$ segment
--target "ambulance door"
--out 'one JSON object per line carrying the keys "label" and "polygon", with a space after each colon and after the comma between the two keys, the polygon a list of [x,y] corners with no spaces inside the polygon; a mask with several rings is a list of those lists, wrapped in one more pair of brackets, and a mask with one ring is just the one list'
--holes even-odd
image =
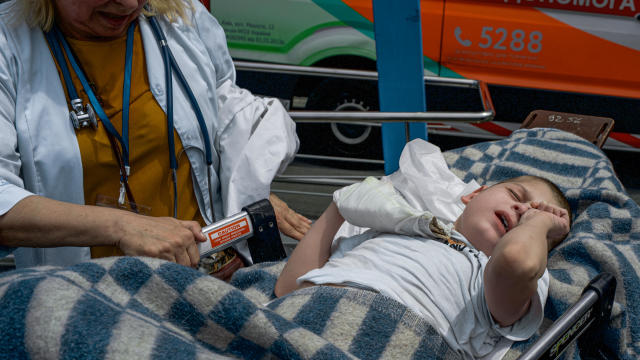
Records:
{"label": "ambulance door", "polygon": [[442,66],[461,76],[483,80],[493,84],[632,98],[640,98],[640,28],[638,0],[584,0],[562,1],[486,0],[446,0],[443,31]]}

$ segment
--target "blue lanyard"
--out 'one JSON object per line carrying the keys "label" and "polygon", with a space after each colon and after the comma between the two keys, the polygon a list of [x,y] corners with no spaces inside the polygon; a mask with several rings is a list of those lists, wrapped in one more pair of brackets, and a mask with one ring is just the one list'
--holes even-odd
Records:
{"label": "blue lanyard", "polygon": [[60,46],[61,43],[65,54],[74,71],[78,77],[88,97],[91,104],[108,132],[117,139],[121,146],[123,161],[127,173],[121,175],[121,181],[126,181],[127,179],[130,166],[129,147],[129,108],[131,83],[132,63],[133,41],[136,22],[132,22],[127,31],[125,62],[125,75],[123,88],[122,115],[122,137],[118,132],[108,118],[83,72],[79,66],[65,38],[55,24],[51,31],[47,32],[45,35],[51,47],[57,62],[62,70],[64,79],[70,98],[75,99],[79,97],[71,79],[70,73]]}

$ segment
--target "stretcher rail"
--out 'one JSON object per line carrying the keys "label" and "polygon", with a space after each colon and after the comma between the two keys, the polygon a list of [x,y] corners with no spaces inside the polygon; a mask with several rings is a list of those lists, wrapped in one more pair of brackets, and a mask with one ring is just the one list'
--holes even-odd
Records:
{"label": "stretcher rail", "polygon": [[333,161],[350,162],[356,162],[372,164],[377,164],[384,165],[384,160],[369,159],[359,158],[346,157],[330,156],[321,155],[305,154],[296,154],[296,158],[306,159],[327,160]]}
{"label": "stretcher rail", "polygon": [[367,176],[333,176],[327,175],[323,176],[307,175],[309,176],[299,175],[281,175],[277,176],[275,180],[279,182],[291,183],[306,184],[324,185],[335,186],[347,186],[363,180]]}
{"label": "stretcher rail", "polygon": [[471,112],[377,112],[369,111],[365,112],[359,111],[290,111],[289,114],[295,122],[304,123],[319,123],[334,122],[354,124],[363,124],[363,122],[380,123],[409,122],[452,121],[479,122],[491,121],[495,115],[494,111]]}
{"label": "stretcher rail", "polygon": [[[457,111],[447,112],[419,112],[415,113],[409,112],[336,112],[294,111],[290,112],[291,117],[297,122],[313,123],[320,122],[328,122],[355,123],[364,121],[373,123],[388,122],[418,122],[441,121],[481,122],[493,120],[495,112],[489,89],[486,83],[478,80],[430,76],[424,75],[424,81],[426,86],[442,86],[464,88],[473,88],[477,89],[483,109],[477,112],[461,112]],[[353,70],[329,68],[273,64],[241,61],[234,61],[236,70],[264,72],[312,76],[334,77],[358,80],[378,80],[378,73],[374,71]]]}
{"label": "stretcher rail", "polygon": [[593,352],[597,350],[598,344],[595,340],[598,335],[608,324],[615,293],[616,280],[610,273],[600,273],[590,281],[583,291],[582,297],[566,311],[553,324],[527,351],[520,356],[518,360],[549,359],[558,359],[570,344],[579,339],[579,348],[583,357],[593,358]]}

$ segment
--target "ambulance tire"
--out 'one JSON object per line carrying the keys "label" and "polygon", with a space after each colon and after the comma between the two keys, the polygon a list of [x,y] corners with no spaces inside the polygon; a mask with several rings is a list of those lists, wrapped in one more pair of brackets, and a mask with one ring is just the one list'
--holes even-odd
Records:
{"label": "ambulance tire", "polygon": [[[298,134],[301,142],[301,154],[305,151],[314,154],[319,154],[331,156],[373,159],[382,159],[381,130],[380,126],[356,125],[341,123],[333,123],[329,124],[298,124],[299,128]],[[374,82],[360,82],[352,80],[336,79],[324,79],[310,92],[306,108],[307,110],[364,111],[375,111],[379,110],[377,91]]]}

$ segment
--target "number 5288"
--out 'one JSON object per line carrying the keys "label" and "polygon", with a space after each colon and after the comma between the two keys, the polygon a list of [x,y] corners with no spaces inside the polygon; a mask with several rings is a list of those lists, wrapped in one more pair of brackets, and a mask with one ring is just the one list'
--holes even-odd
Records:
{"label": "number 5288", "polygon": [[518,52],[524,50],[525,48],[531,53],[539,53],[542,49],[542,40],[543,36],[540,31],[533,31],[528,34],[523,30],[519,29],[515,29],[510,33],[504,28],[498,28],[494,30],[493,27],[485,26],[482,29],[481,38],[484,40],[477,45],[484,49],[492,47],[497,50],[507,50],[507,46],[513,51]]}

